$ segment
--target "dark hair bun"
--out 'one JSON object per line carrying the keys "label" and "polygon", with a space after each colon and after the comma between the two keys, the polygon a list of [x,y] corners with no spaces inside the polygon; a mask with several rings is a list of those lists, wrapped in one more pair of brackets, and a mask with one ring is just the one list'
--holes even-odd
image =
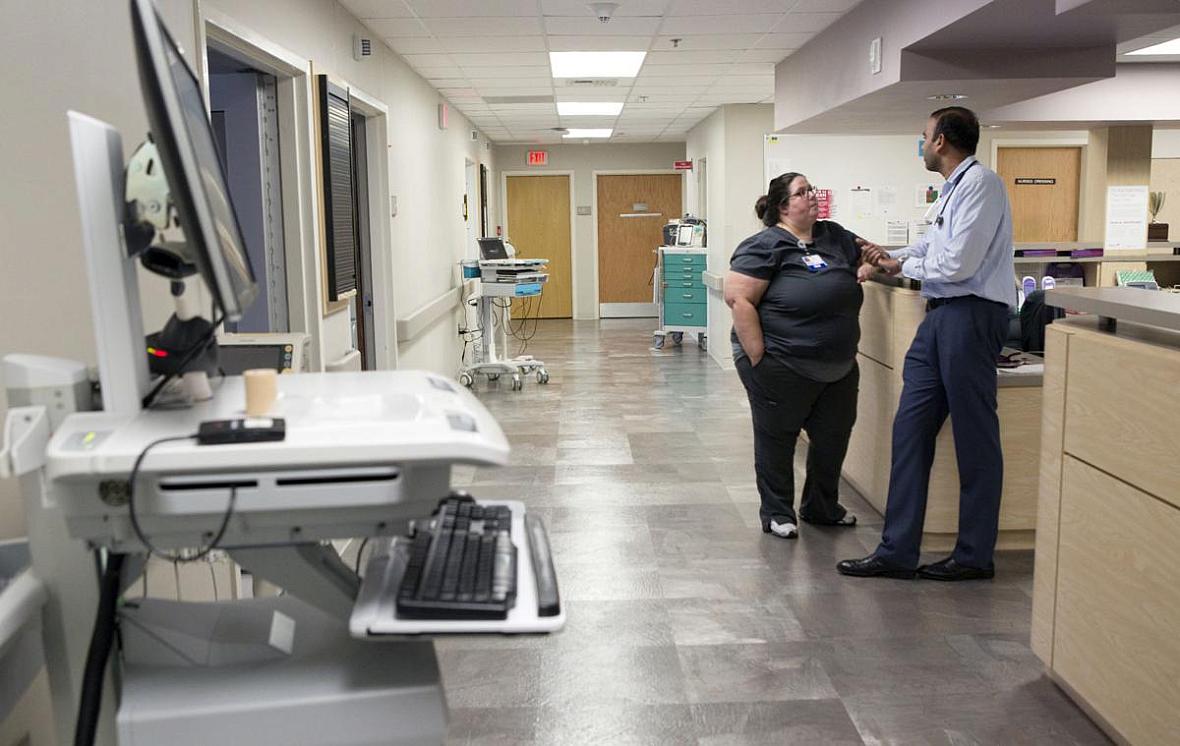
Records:
{"label": "dark hair bun", "polygon": [[768,195],[761,195],[756,201],[754,208],[755,213],[759,220],[762,220],[767,210],[768,202]]}

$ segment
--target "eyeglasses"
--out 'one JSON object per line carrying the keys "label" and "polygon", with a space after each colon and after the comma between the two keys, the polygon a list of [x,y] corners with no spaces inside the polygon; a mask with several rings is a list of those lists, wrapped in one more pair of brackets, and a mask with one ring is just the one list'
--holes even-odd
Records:
{"label": "eyeglasses", "polygon": [[793,198],[796,197],[806,197],[815,195],[817,191],[816,187],[812,186],[807,187],[799,190],[789,196]]}

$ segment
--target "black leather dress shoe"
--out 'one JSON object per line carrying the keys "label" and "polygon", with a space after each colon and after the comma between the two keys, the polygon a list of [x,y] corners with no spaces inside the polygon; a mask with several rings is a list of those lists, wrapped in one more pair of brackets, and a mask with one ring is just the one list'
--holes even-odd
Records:
{"label": "black leather dress shoe", "polygon": [[959,563],[951,557],[949,557],[941,561],[919,567],[916,573],[920,578],[944,581],[956,581],[982,579],[990,579],[994,577],[994,565],[990,564],[985,568],[969,567]]}
{"label": "black leather dress shoe", "polygon": [[870,556],[860,559],[838,561],[836,568],[840,574],[857,577],[883,577],[903,579],[914,579],[915,571],[888,562],[874,555]]}

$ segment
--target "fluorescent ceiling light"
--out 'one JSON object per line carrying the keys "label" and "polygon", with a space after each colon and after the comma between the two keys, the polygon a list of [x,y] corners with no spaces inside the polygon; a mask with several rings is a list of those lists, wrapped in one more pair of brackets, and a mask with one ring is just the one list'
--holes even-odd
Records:
{"label": "fluorescent ceiling light", "polygon": [[1143,48],[1126,53],[1129,55],[1180,55],[1180,38],[1172,40]]}
{"label": "fluorescent ceiling light", "polygon": [[550,52],[551,67],[553,78],[634,78],[638,74],[647,52],[621,51],[609,51],[607,52]]}
{"label": "fluorescent ceiling light", "polygon": [[563,101],[557,103],[558,114],[564,116],[617,116],[624,106],[624,102],[569,102]]}
{"label": "fluorescent ceiling light", "polygon": [[583,128],[570,128],[562,137],[569,139],[600,138],[609,138],[613,130],[610,128],[591,128],[587,129]]}
{"label": "fluorescent ceiling light", "polygon": [[928,100],[935,101],[941,101],[960,100],[968,98],[968,96],[964,94],[952,93],[944,93],[942,94],[937,94],[926,97]]}

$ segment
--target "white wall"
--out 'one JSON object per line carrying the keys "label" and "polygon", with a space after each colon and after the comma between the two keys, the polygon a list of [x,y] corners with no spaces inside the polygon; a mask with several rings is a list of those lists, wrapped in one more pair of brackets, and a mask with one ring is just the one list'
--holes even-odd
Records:
{"label": "white wall", "polygon": [[[501,172],[521,172],[574,171],[573,199],[576,206],[592,206],[595,186],[594,171],[651,170],[671,170],[675,160],[685,160],[685,143],[642,144],[574,144],[523,146],[493,146],[494,158],[498,171],[493,175],[497,189],[501,182]],[[573,254],[572,258],[574,319],[598,319],[598,301],[595,285],[598,258],[594,252],[596,228],[596,215],[575,215]],[[548,165],[544,167],[528,167],[526,160],[527,150],[542,149],[548,151]],[[495,225],[505,224],[503,209],[493,212],[489,207],[489,231],[495,234]],[[505,204],[502,198],[497,205]]]}
{"label": "white wall", "polygon": [[1168,159],[1180,158],[1180,129],[1161,129],[1157,127],[1153,132],[1153,138],[1152,157]]}
{"label": "white wall", "polygon": [[[694,161],[704,157],[707,161],[708,215],[708,264],[710,272],[723,275],[727,272],[730,257],[738,242],[762,229],[753,211],[755,200],[766,191],[763,182],[763,137],[773,127],[773,105],[727,105],[689,131],[686,153]],[[732,316],[721,295],[711,291],[708,296],[710,355],[724,367],[732,367],[732,355],[729,340]],[[689,205],[692,210],[698,204],[694,180]]]}
{"label": "white wall", "polygon": [[[127,3],[6,3],[0,34],[0,97],[22,105],[5,107],[0,123],[0,267],[0,354],[17,351],[69,357],[93,364],[96,358],[89,297],[81,249],[65,112],[72,108],[108,121],[122,132],[127,156],[148,131],[134,59]],[[329,0],[156,0],[166,22],[194,68],[199,13],[218,12],[262,38],[312,62],[315,71],[331,74],[387,106],[390,192],[398,197],[399,215],[390,222],[391,248],[374,247],[374,251],[392,251],[392,285],[399,317],[408,315],[457,284],[456,264],[463,252],[464,223],[461,215],[465,158],[495,166],[485,140],[471,141],[469,122],[452,109],[448,131],[437,129],[439,94],[380,42],[372,59],[360,64],[351,58],[352,35],[365,29],[341,5]],[[451,374],[458,366],[460,349],[452,320],[442,319],[418,339],[399,348],[399,364]],[[164,279],[140,275],[146,328],[159,328],[173,309]],[[323,320],[321,342],[325,360],[341,354],[351,345],[347,312]],[[0,536],[20,533],[22,526],[14,484],[0,483]],[[311,277],[309,306],[321,309],[315,277]],[[52,30],[52,53],[46,53],[47,30]]]}

